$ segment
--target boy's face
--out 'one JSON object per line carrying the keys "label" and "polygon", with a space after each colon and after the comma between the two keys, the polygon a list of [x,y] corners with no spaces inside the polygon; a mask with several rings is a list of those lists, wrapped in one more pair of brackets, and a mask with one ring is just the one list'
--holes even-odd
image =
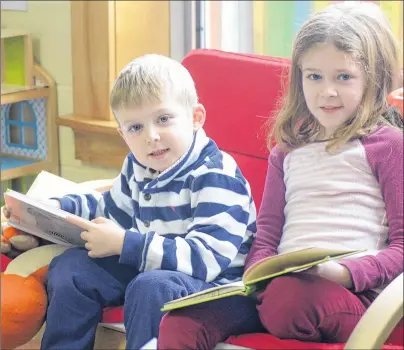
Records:
{"label": "boy's face", "polygon": [[133,154],[139,162],[145,166],[161,172],[169,168],[180,158],[187,152],[193,140],[194,132],[198,130],[203,126],[205,119],[205,110],[203,105],[199,104],[192,110],[183,106],[172,99],[166,99],[160,103],[149,103],[142,106],[119,110],[115,112],[117,118],[120,126],[118,130]]}

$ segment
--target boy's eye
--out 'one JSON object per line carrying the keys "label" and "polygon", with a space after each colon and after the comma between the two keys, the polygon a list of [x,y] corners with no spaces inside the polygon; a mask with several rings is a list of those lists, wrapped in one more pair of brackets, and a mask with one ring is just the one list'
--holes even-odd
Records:
{"label": "boy's eye", "polygon": [[169,121],[170,117],[166,115],[162,116],[161,115],[158,119],[158,122],[161,123],[167,123]]}
{"label": "boy's eye", "polygon": [[308,74],[308,78],[311,80],[317,80],[321,79],[321,75],[314,73],[309,75]]}
{"label": "boy's eye", "polygon": [[340,80],[349,80],[353,77],[351,75],[344,73],[342,74],[340,74],[337,79]]}
{"label": "boy's eye", "polygon": [[142,129],[142,125],[140,124],[137,124],[130,126],[128,129],[129,132],[136,132],[141,130]]}

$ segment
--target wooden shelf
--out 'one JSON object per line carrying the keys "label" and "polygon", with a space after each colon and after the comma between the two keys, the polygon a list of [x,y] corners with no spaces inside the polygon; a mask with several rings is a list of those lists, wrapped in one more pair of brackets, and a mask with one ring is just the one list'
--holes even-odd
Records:
{"label": "wooden shelf", "polygon": [[97,119],[96,117],[90,118],[78,115],[68,115],[64,116],[59,116],[57,119],[57,124],[62,126],[66,126],[70,127],[74,130],[82,132],[92,132],[111,135],[119,135],[117,131],[118,125],[116,121],[108,121]]}
{"label": "wooden shelf", "polygon": [[1,39],[12,38],[12,37],[29,35],[30,34],[28,31],[24,30],[7,28],[2,28],[0,33]]}
{"label": "wooden shelf", "polygon": [[49,97],[50,92],[48,87],[44,86],[22,86],[2,84],[1,87],[1,105],[19,102],[21,101],[44,97]]}
{"label": "wooden shelf", "polygon": [[[29,174],[34,174],[38,173],[43,170],[50,172],[54,172],[54,166],[51,162],[47,161],[35,160],[31,159],[29,160],[25,160],[21,158],[13,158],[8,155],[0,154],[1,170],[1,181],[5,181],[20,177],[25,176]],[[19,164],[14,164],[10,167],[7,166],[7,161],[14,161]]]}
{"label": "wooden shelf", "polygon": [[119,134],[117,130],[118,125],[116,121],[108,121],[85,117],[77,115],[68,115],[57,117],[57,124],[61,126],[66,126],[73,129],[75,141],[75,158],[87,163],[99,165],[108,167],[121,168],[124,160],[129,151],[127,146]]}

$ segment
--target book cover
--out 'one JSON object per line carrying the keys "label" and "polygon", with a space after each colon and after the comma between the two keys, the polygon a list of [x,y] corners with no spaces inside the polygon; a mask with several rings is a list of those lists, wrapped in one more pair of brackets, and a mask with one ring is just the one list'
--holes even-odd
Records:
{"label": "book cover", "polygon": [[236,295],[243,295],[247,296],[257,290],[257,283],[282,275],[290,273],[297,273],[331,260],[335,260],[345,258],[359,253],[365,251],[365,249],[358,250],[340,249],[330,249],[324,248],[311,247],[269,257],[261,260],[248,268],[244,273],[241,281],[207,289],[203,291],[165,303],[161,311],[168,311],[202,303]]}
{"label": "book cover", "polygon": [[73,215],[60,209],[50,207],[45,205],[40,201],[53,197],[60,197],[69,194],[85,194],[89,193],[99,197],[99,192],[85,186],[71,181],[43,170],[38,175],[28,191],[27,196],[15,191],[9,190],[3,195],[11,214],[8,224],[26,232],[58,244],[73,246],[84,246],[85,242],[80,238],[80,234],[83,230],[77,226],[66,221],[66,217]]}
{"label": "book cover", "polygon": [[66,221],[67,217],[73,215],[60,209],[47,206],[40,202],[20,193],[10,190],[4,194],[4,198],[11,215],[8,221],[9,225],[31,234],[58,244],[73,246],[84,246],[85,242],[80,237],[80,233],[84,230],[79,227]]}

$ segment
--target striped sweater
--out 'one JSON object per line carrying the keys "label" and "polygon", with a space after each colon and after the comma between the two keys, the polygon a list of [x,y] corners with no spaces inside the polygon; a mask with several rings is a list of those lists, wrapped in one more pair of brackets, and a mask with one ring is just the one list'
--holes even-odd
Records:
{"label": "striped sweater", "polygon": [[256,230],[255,224],[256,212],[249,185],[232,157],[218,149],[215,143],[207,137],[203,130],[199,130],[195,135],[193,142],[188,152],[170,168],[159,174],[139,163],[132,153],[125,159],[120,175],[116,178],[110,191],[104,193],[97,198],[91,194],[83,195],[71,194],[58,199],[63,210],[70,212],[90,220],[100,216],[111,219],[126,230],[120,263],[132,265],[140,272],[158,269],[179,271],[207,282],[223,284],[240,280],[243,272],[244,262]]}

